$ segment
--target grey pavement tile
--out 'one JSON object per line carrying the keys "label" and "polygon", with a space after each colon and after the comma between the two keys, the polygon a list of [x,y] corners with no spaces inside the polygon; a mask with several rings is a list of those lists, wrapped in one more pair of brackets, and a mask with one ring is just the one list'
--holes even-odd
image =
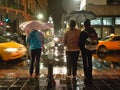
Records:
{"label": "grey pavement tile", "polygon": [[90,86],[88,87],[84,87],[83,90],[100,90],[96,87],[94,86]]}
{"label": "grey pavement tile", "polygon": [[8,87],[0,87],[0,90],[8,90]]}
{"label": "grey pavement tile", "polygon": [[118,84],[114,79],[110,80],[112,79],[102,79],[105,83],[110,85],[114,85]]}
{"label": "grey pavement tile", "polygon": [[27,79],[25,78],[20,78],[17,80],[16,81],[12,86],[15,86],[13,87],[18,86],[23,86]]}
{"label": "grey pavement tile", "polygon": [[21,87],[11,87],[7,90],[21,90]]}
{"label": "grey pavement tile", "polygon": [[115,81],[120,85],[120,79],[116,79]]}
{"label": "grey pavement tile", "polygon": [[4,82],[3,80],[1,84],[0,82],[0,87],[3,86],[3,87],[8,86],[9,87],[16,81],[12,80],[4,80]]}
{"label": "grey pavement tile", "polygon": [[113,90],[110,86],[104,85],[106,86],[100,86],[96,87],[99,89],[97,90]]}
{"label": "grey pavement tile", "polygon": [[39,86],[39,80],[31,79],[30,79],[26,82],[25,86]]}
{"label": "grey pavement tile", "polygon": [[[34,86],[25,86],[27,87],[22,87],[21,90],[35,90],[35,86],[34,88]],[[40,90],[41,89],[36,89],[36,90]]]}
{"label": "grey pavement tile", "polygon": [[112,89],[113,90],[120,90],[120,85],[110,85],[110,86]]}
{"label": "grey pavement tile", "polygon": [[57,81],[59,80],[59,84],[54,87],[47,87],[47,83],[46,85],[45,83],[47,79],[43,79],[39,78],[35,79],[35,78],[30,79],[28,78],[20,78],[14,79],[0,78],[0,90],[120,90],[119,87],[120,89],[120,79],[93,79],[93,82],[91,83],[85,83],[83,79],[78,79],[73,83],[71,78],[70,80],[62,79],[57,79]]}
{"label": "grey pavement tile", "polygon": [[92,83],[96,86],[105,85],[105,83],[100,79],[94,79]]}

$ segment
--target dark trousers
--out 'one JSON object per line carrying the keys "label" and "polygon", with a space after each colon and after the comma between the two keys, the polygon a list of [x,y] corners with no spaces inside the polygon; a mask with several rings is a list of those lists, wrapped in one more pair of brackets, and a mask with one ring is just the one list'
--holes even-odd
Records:
{"label": "dark trousers", "polygon": [[73,74],[71,75],[76,76],[77,72],[77,64],[79,53],[79,51],[66,51],[66,55],[67,63],[67,75],[70,75]]}
{"label": "dark trousers", "polygon": [[38,49],[31,50],[31,57],[30,70],[29,71],[30,75],[32,75],[35,67],[35,74],[38,75],[40,74],[40,60],[41,52],[41,48],[40,48]]}
{"label": "dark trousers", "polygon": [[84,50],[81,50],[81,52],[83,60],[84,74],[84,76],[88,79],[92,79],[92,52],[86,49],[82,49]]}

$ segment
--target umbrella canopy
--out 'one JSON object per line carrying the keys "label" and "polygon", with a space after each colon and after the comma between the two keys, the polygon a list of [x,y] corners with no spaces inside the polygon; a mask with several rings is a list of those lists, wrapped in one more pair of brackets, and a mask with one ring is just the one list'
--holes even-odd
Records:
{"label": "umbrella canopy", "polygon": [[73,11],[66,16],[65,19],[67,21],[71,20],[71,19],[76,21],[79,22],[86,21],[84,20],[88,19],[92,20],[96,18],[96,16],[93,12],[84,10],[79,10],[81,11]]}
{"label": "umbrella canopy", "polygon": [[43,22],[39,20],[31,20],[33,21],[29,21],[21,23],[19,26],[23,31],[30,30],[44,30],[53,28],[52,25],[53,24]]}

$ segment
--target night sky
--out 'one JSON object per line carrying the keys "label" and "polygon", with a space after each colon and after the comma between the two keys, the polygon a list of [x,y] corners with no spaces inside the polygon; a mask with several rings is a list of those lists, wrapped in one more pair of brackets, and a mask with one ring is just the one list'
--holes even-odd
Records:
{"label": "night sky", "polygon": [[51,16],[52,16],[54,23],[55,34],[57,34],[58,31],[61,27],[61,23],[62,9],[62,0],[48,0],[48,17]]}

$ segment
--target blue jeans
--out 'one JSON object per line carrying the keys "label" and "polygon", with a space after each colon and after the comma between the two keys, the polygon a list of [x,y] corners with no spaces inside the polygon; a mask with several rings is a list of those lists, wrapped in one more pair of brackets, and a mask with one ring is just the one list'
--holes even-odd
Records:
{"label": "blue jeans", "polygon": [[29,72],[31,76],[33,73],[35,67],[35,74],[38,75],[40,74],[40,60],[41,52],[41,48],[36,49],[32,50],[31,51],[31,59],[30,68]]}

